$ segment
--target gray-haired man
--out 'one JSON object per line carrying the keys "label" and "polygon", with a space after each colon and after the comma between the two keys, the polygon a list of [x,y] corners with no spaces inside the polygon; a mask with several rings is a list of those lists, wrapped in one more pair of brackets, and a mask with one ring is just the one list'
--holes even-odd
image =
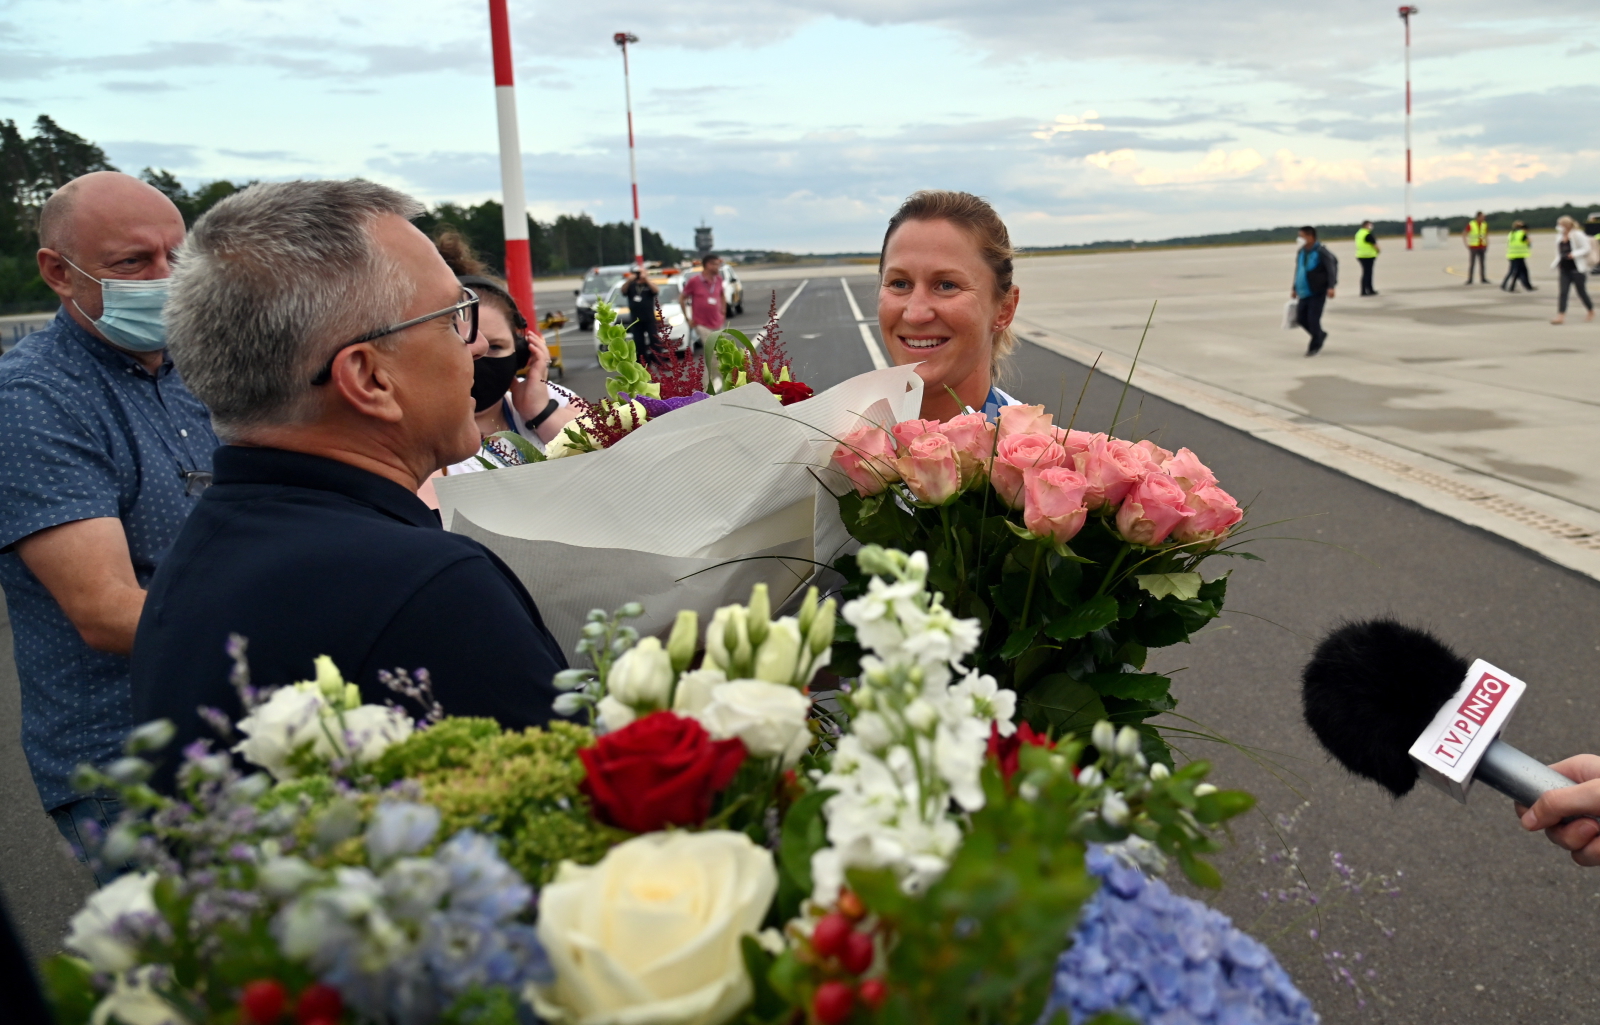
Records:
{"label": "gray-haired man", "polygon": [[[429,240],[408,221],[421,207],[392,189],[359,180],[260,184],[220,203],[198,222],[182,250],[167,312],[172,352],[194,391],[209,404],[225,445],[215,453],[215,482],[202,498],[152,584],[134,647],[133,698],[137,717],[173,719],[183,743],[203,733],[197,705],[242,714],[228,679],[227,637],[246,637],[254,683],[272,686],[313,677],[313,658],[326,653],[372,703],[394,697],[377,682],[380,670],[428,669],[437,698],[449,714],[493,717],[512,729],[542,723],[552,715],[552,675],[566,664],[527,593],[505,564],[476,542],[446,531],[414,492],[435,471],[476,451],[471,343],[476,333],[476,296],[461,286]],[[171,765],[157,785],[171,785]]]}

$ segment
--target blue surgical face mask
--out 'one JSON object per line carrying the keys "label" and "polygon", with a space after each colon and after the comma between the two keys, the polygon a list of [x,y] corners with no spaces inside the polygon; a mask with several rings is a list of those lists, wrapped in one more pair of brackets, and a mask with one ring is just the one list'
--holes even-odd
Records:
{"label": "blue surgical face mask", "polygon": [[[129,280],[113,279],[95,279],[101,285],[103,312],[100,318],[91,318],[92,322],[105,338],[120,348],[137,352],[155,352],[166,348],[166,329],[162,311],[168,294],[170,279]],[[93,277],[64,256],[63,260],[86,277]],[[73,303],[87,319],[86,314],[74,299]]]}

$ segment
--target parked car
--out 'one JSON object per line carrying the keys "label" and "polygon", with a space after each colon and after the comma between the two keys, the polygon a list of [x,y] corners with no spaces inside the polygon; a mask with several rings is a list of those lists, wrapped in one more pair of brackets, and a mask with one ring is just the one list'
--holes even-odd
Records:
{"label": "parked car", "polygon": [[[658,292],[658,301],[670,335],[676,343],[676,348],[684,348],[691,334],[680,303],[681,293],[680,279],[675,277],[671,279],[652,277],[651,282]],[[616,310],[618,323],[624,326],[631,325],[632,317],[627,299],[621,295],[622,282],[618,281],[601,298]],[[594,325],[593,330],[598,338],[598,325]]]}
{"label": "parked car", "polygon": [[578,328],[585,331],[592,329],[594,325],[594,308],[595,300],[605,296],[615,286],[622,281],[623,275],[632,270],[633,264],[599,266],[591,268],[584,278],[580,288],[575,291]]}
{"label": "parked car", "polygon": [[733,268],[727,261],[722,261],[721,274],[723,280],[726,310],[726,316],[731,317],[743,313],[743,285]]}

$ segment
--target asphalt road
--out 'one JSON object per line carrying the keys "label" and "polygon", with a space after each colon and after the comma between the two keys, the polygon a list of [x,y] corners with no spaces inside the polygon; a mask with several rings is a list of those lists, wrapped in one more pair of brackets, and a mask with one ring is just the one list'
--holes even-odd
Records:
{"label": "asphalt road", "polygon": [[[1297,672],[1318,635],[1344,618],[1389,613],[1435,630],[1466,653],[1486,657],[1531,684],[1508,738],[1535,756],[1551,759],[1595,748],[1597,702],[1587,678],[1600,650],[1600,585],[1519,548],[1135,390],[1127,396],[1122,433],[1193,448],[1250,510],[1250,523],[1263,525],[1250,548],[1266,562],[1237,562],[1226,615],[1187,646],[1157,652],[1157,665],[1178,672],[1174,688],[1183,714],[1229,743],[1185,743],[1187,754],[1214,759],[1216,782],[1256,792],[1263,812],[1236,826],[1236,845],[1219,858],[1228,886],[1214,901],[1270,944],[1330,1022],[1578,1024],[1600,1020],[1600,994],[1587,980],[1593,915],[1600,910],[1600,875],[1578,869],[1541,837],[1523,834],[1504,799],[1480,791],[1466,807],[1423,787],[1400,802],[1330,766],[1298,719]],[[82,873],[60,859],[13,741],[0,754],[0,882],[36,953],[50,949],[86,886]],[[783,336],[800,376],[819,390],[873,366],[837,275],[811,277],[784,317]],[[1071,409],[1088,371],[1077,364],[1024,342],[1002,383],[1022,399]],[[1296,920],[1297,907],[1260,898],[1287,886],[1283,865],[1258,856],[1258,845],[1297,852],[1303,875],[1320,899],[1314,916]],[[1077,414],[1077,426],[1104,430],[1118,401],[1119,383],[1097,376]],[[1356,874],[1400,873],[1397,897],[1372,884],[1357,896],[1327,885],[1334,851]],[[766,288],[785,301],[803,279],[752,283],[741,325],[760,326]],[[0,664],[0,729],[16,737],[15,678],[7,646]],[[872,279],[849,279],[865,318],[873,315]],[[1365,1008],[1332,970],[1347,965],[1362,984]],[[1302,809],[1292,829],[1274,825],[1272,817]],[[592,372],[573,372],[580,390],[594,392]]]}

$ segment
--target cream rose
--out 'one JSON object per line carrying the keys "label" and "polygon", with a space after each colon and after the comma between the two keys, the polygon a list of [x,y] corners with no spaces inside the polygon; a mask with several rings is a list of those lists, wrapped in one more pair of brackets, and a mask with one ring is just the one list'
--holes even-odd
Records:
{"label": "cream rose", "polygon": [[558,1025],[718,1025],[737,1014],[753,996],[740,949],[741,936],[757,933],[776,892],[777,876],[771,855],[743,834],[728,831],[690,832],[648,833],[616,846],[594,867],[563,862],[554,881],[541,891],[538,935],[556,972],[554,984],[530,987],[529,995],[540,1017]]}

